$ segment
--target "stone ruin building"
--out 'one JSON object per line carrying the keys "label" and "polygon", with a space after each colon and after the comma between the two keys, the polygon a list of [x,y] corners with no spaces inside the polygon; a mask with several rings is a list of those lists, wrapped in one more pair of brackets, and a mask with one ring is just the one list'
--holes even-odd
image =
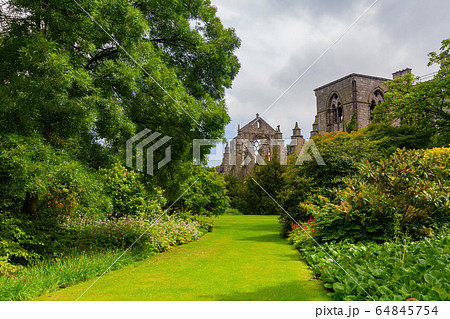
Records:
{"label": "stone ruin building", "polygon": [[[345,131],[345,126],[351,121],[354,114],[358,130],[372,123],[371,111],[383,100],[386,87],[385,82],[391,79],[353,73],[315,89],[317,113],[310,135],[312,137],[330,132]],[[263,163],[262,160],[270,160],[277,153],[282,162],[286,160],[287,155],[298,154],[304,144],[304,139],[296,122],[291,139],[291,143],[285,147],[279,125],[275,130],[256,113],[256,118],[241,128],[238,125],[238,135],[226,146],[222,164],[217,168],[218,172],[226,175],[231,174],[243,180],[257,165]],[[411,69],[407,68],[393,73],[393,80],[411,73]]]}
{"label": "stone ruin building", "polygon": [[238,134],[231,142],[226,144],[225,151],[222,163],[217,172],[227,175],[231,174],[241,179],[243,179],[252,172],[256,165],[263,164],[265,161],[273,159],[276,152],[278,157],[282,162],[286,160],[287,155],[299,152],[304,144],[304,140],[297,122],[296,122],[291,139],[291,143],[286,147],[278,124],[277,129],[272,128],[266,121],[256,114],[257,117],[241,128],[238,124]]}
{"label": "stone ruin building", "polygon": [[[371,112],[383,99],[386,86],[384,83],[390,79],[358,74],[353,73],[349,75],[315,89],[316,100],[317,104],[317,112],[311,133],[311,137],[330,132],[345,131],[345,124],[350,122],[354,113],[356,118],[358,130],[370,124],[372,120]],[[393,78],[395,79],[411,73],[411,69],[409,68],[393,73]]]}

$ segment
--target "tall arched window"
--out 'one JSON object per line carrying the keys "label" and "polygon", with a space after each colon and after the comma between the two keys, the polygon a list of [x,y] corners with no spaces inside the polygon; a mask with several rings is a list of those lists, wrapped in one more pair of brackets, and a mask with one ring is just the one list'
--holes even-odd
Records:
{"label": "tall arched window", "polygon": [[377,105],[383,101],[383,92],[379,89],[375,89],[369,97],[369,118],[371,122],[373,118],[372,112],[376,107]]}
{"label": "tall arched window", "polygon": [[[328,108],[328,115],[329,113],[328,124],[329,126],[333,126],[333,124],[337,124],[342,123],[343,119],[343,111],[342,104],[339,97],[335,92],[331,97],[329,101]],[[334,129],[330,129],[330,131],[334,131]]]}

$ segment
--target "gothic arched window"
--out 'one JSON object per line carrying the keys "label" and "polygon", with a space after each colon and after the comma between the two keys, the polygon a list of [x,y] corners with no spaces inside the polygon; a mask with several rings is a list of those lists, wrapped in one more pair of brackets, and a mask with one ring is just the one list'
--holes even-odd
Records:
{"label": "gothic arched window", "polygon": [[343,111],[342,104],[339,97],[335,92],[331,97],[328,106],[328,110],[329,116],[328,121],[328,125],[330,125],[342,123],[343,119]]}
{"label": "gothic arched window", "polygon": [[372,112],[376,107],[377,105],[383,101],[383,92],[379,89],[375,89],[369,97],[369,119],[372,120],[373,118]]}

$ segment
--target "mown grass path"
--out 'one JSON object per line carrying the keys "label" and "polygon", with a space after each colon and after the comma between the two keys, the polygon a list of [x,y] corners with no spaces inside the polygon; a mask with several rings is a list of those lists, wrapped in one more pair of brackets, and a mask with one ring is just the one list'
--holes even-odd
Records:
{"label": "mown grass path", "polygon": [[[213,232],[206,235],[198,241],[178,247],[169,251],[105,275],[80,300],[328,300],[327,294],[319,281],[311,280],[312,274],[305,263],[299,260],[299,253],[278,235],[278,224],[276,216],[222,216],[216,220],[216,226]],[[91,280],[39,298],[37,300],[76,300],[95,280]]]}

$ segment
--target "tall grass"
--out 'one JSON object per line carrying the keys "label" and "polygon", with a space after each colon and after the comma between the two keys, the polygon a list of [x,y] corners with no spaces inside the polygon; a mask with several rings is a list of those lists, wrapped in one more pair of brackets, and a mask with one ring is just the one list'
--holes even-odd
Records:
{"label": "tall grass", "polygon": [[[122,251],[117,251],[91,252],[73,252],[60,258],[56,258],[51,260],[45,260],[32,264],[19,273],[9,276],[0,276],[0,300],[7,301],[29,300],[43,294],[51,292],[92,278],[101,275],[122,253]],[[144,258],[148,256],[150,252],[145,252],[142,250],[132,250],[125,254],[110,270],[118,269]]]}

